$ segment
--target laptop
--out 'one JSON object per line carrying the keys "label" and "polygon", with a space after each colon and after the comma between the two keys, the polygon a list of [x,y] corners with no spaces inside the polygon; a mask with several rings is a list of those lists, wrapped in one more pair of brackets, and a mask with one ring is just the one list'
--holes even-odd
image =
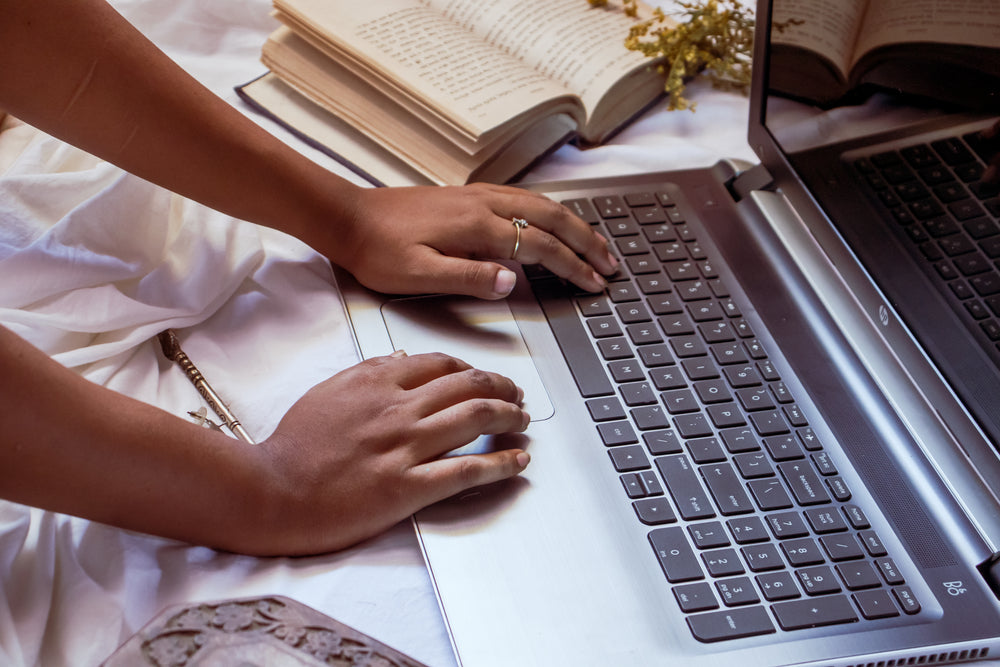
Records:
{"label": "laptop", "polygon": [[[441,296],[391,297],[373,294],[338,275],[362,355],[440,350],[511,377],[523,387],[533,422],[524,435],[480,439],[462,451],[525,446],[533,462],[521,477],[467,492],[417,513],[414,521],[459,664],[465,667],[565,665],[920,665],[1000,658],[1000,287],[1000,214],[997,193],[980,180],[993,150],[982,135],[999,117],[989,69],[945,77],[951,91],[941,98],[915,72],[941,73],[936,66],[886,68],[876,86],[867,76],[851,94],[821,101],[784,68],[806,60],[789,42],[788,28],[820,17],[790,15],[791,0],[773,0],[759,5],[749,139],[762,164],[753,166],[723,162],[710,168],[526,186],[568,205],[608,237],[625,266],[603,295],[584,294],[536,267],[523,267],[516,291],[502,303]],[[983,48],[975,62],[996,62],[996,51]],[[929,64],[934,50],[916,50]]]}

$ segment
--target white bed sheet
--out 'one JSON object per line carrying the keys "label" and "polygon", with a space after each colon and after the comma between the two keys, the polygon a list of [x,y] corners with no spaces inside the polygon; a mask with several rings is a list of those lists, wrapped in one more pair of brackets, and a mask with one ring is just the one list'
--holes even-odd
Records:
{"label": "white bed sheet", "polygon": [[[223,216],[152,186],[76,150],[9,120],[0,136],[0,321],[89,379],[181,415],[202,403],[180,371],[162,359],[153,338],[168,325],[179,331],[186,350],[258,439],[267,436],[287,407],[314,384],[357,360],[329,264],[306,246],[287,236]],[[290,596],[436,667],[454,664],[444,627],[411,525],[404,523],[366,543],[337,554],[302,559],[258,559],[216,552],[0,501],[0,665],[96,665],[164,607],[180,603],[267,594]],[[357,180],[350,172],[244,108],[232,89],[264,72],[257,55],[266,35],[275,27],[268,0],[114,0],[115,6],[194,76],[276,134],[342,176]],[[530,181],[710,165],[723,156],[755,160],[745,140],[747,98],[696,84],[691,92],[699,104],[697,113],[652,110],[606,146],[585,152],[563,148],[529,175]]]}

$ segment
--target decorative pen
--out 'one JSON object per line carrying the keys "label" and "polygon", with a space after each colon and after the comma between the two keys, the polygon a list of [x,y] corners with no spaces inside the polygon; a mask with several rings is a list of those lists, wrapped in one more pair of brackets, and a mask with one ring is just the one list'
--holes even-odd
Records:
{"label": "decorative pen", "polygon": [[175,332],[170,328],[157,335],[164,354],[168,359],[178,364],[182,370],[211,408],[236,437],[250,444],[256,444],[222,400],[220,396],[214,391],[205,378],[181,348]]}

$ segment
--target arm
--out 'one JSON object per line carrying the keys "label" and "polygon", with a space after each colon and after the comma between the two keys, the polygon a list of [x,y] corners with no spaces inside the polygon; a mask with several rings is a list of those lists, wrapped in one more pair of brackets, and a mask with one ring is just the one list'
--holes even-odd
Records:
{"label": "arm", "polygon": [[0,326],[0,402],[5,406],[0,444],[0,497],[113,525],[243,553],[298,555],[343,548],[380,532],[424,506],[468,488],[518,474],[528,461],[522,450],[440,459],[440,455],[484,433],[522,431],[529,418],[517,405],[519,390],[506,378],[473,370],[460,361],[438,355],[377,358],[351,368],[312,389],[292,407],[271,437],[254,447],[93,384],[57,363],[8,330]]}
{"label": "arm", "polygon": [[[463,489],[518,474],[528,459],[520,450],[444,459],[440,456],[483,434],[523,431],[528,418],[518,406],[519,394],[508,379],[475,371],[459,361],[438,355],[370,360],[315,387],[294,405],[271,437],[253,448],[85,381],[0,326],[0,399],[5,407],[0,422],[0,497],[141,531],[252,554],[305,554],[344,547],[377,533],[420,508]],[[492,187],[364,190],[341,180],[275,140],[181,71],[101,0],[6,0],[0,28],[0,106],[41,128],[155,182],[235,216],[298,235],[376,289],[396,291],[451,291],[495,298],[509,289],[499,265],[464,258],[506,256],[513,244],[510,214],[538,215],[537,226],[550,225],[553,235],[534,227],[522,237],[520,260],[539,258],[560,274],[593,279],[593,270],[557,238],[605,247],[582,223],[550,203],[515,190]]]}
{"label": "arm", "polygon": [[454,292],[489,298],[504,296],[512,286],[513,274],[488,259],[508,259],[514,244],[513,216],[525,218],[533,224],[522,236],[517,260],[541,264],[588,290],[603,288],[601,274],[615,269],[604,240],[566,210],[541,197],[511,188],[481,185],[456,188],[366,189],[342,180],[280,142],[187,75],[102,0],[6,0],[0,30],[0,105],[21,119],[144,178],[235,217],[279,229],[304,240],[373,289],[394,292]]}

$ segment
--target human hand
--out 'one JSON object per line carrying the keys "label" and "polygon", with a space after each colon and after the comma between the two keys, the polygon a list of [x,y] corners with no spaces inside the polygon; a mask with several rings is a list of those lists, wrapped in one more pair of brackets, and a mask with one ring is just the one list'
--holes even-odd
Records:
{"label": "human hand", "polygon": [[468,488],[501,480],[519,474],[528,463],[528,454],[519,449],[449,457],[443,455],[484,435],[523,431],[531,418],[518,406],[523,394],[508,378],[471,368],[468,364],[442,354],[405,356],[400,354],[365,361],[338,374],[307,392],[286,414],[273,434],[254,449],[263,459],[278,501],[268,502],[253,551],[258,553],[305,554],[344,548],[379,533],[422,508]]}
{"label": "human hand", "polygon": [[[494,260],[512,259],[525,264],[540,264],[586,291],[600,291],[607,285],[601,274],[613,274],[618,263],[607,250],[607,241],[564,207],[539,194],[505,186],[478,184],[458,187],[424,187],[365,189],[359,194],[353,222],[348,227],[348,239],[331,240],[331,259],[352,273],[365,286],[385,293],[455,293],[490,299],[505,297],[514,286],[515,274]],[[519,232],[513,223],[514,217],[526,220],[530,225]]]}

